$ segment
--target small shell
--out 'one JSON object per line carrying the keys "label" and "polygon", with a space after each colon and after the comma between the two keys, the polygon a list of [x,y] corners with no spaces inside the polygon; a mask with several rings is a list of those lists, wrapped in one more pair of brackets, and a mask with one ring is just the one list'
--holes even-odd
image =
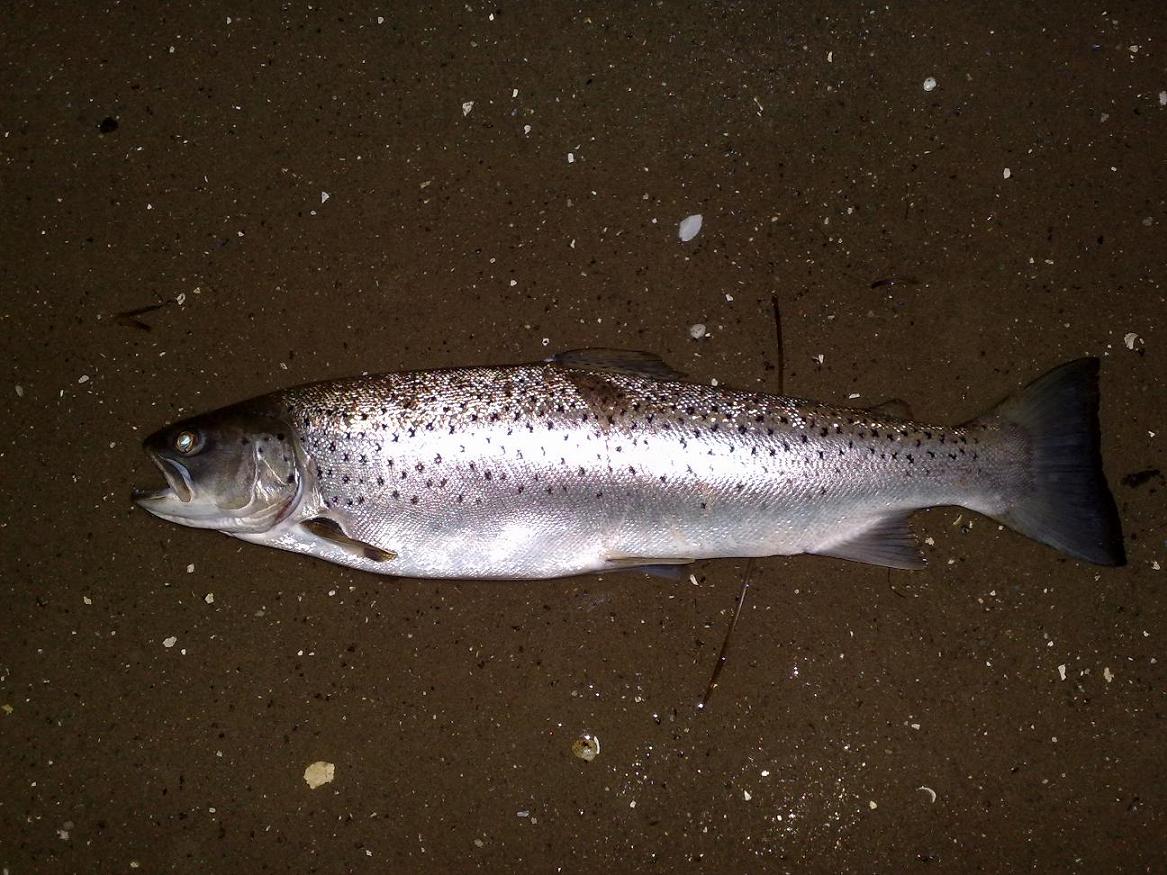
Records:
{"label": "small shell", "polygon": [[335,777],[335,764],[323,761],[318,761],[309,765],[305,770],[303,777],[310,789],[315,789],[333,781]]}
{"label": "small shell", "polygon": [[571,748],[573,755],[578,758],[587,762],[594,760],[599,755],[600,749],[600,743],[597,737],[590,733],[585,732],[572,742]]}

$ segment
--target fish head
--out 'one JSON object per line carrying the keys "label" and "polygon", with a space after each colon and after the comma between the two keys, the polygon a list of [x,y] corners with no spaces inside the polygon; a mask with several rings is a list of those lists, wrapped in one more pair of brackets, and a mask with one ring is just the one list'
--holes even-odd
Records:
{"label": "fish head", "polygon": [[134,503],[158,517],[187,526],[214,529],[230,533],[261,533],[270,529],[294,510],[302,491],[306,464],[293,430],[278,416],[229,409],[186,419],[155,432],[144,441],[144,449],[163,474],[167,485],[156,490],[134,490]]}

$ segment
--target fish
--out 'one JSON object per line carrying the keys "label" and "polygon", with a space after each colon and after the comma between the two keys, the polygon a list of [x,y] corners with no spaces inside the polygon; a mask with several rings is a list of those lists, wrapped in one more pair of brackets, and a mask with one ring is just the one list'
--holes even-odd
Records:
{"label": "fish", "polygon": [[1101,465],[1098,358],[1081,358],[1055,368],[973,420],[949,427],[913,421],[900,404],[857,408],[696,383],[650,353],[620,350],[572,350],[532,364],[409,371],[319,382],[288,388],[168,425],[146,438],[143,447],[167,481],[163,488],[133,491],[136,505],[165,520],[371,572],[409,578],[535,579],[643,568],[667,569],[706,559],[810,554],[898,569],[922,568],[926,562],[908,523],[912,512],[935,506],[955,506],[979,513],[1077,560],[1111,567],[1125,562],[1121,522]]}

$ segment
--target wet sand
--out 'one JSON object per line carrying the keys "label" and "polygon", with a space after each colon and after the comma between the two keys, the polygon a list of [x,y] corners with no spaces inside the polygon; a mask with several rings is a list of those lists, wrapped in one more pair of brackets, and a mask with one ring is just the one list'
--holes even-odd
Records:
{"label": "wet sand", "polygon": [[[677,5],[308,9],[255,4],[145,10],[28,4],[5,13],[0,188],[3,491],[0,495],[0,866],[7,872],[897,871],[1164,871],[1164,848],[1165,392],[1163,19],[1155,4],[1075,4],[1071,13],[993,2],[968,6]],[[1127,533],[1128,567],[1086,567],[966,512],[938,508],[915,518],[930,568],[904,573],[811,557],[761,560],[709,709],[696,711],[734,609],[743,563],[702,562],[681,582],[628,574],[528,583],[387,580],[158,521],[130,505],[129,489],[158,481],[138,442],[164,422],[288,384],[369,371],[531,360],[585,345],[653,350],[696,378],[829,400],[907,398],[922,419],[963,421],[1053,365],[1084,354],[1102,357],[1104,457]],[[310,790],[303,771],[316,760],[335,764],[334,780]],[[571,756],[582,731],[602,742],[592,763]],[[698,212],[701,234],[682,244],[678,224]],[[772,295],[782,311],[781,355],[775,335]]]}

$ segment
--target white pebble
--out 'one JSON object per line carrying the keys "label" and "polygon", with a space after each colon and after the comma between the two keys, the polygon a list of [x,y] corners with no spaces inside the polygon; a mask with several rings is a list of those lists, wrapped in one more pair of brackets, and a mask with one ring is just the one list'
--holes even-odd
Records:
{"label": "white pebble", "polygon": [[165,638],[162,643],[165,648],[171,648],[175,646],[177,640],[176,636],[170,636]]}
{"label": "white pebble", "polygon": [[1114,676],[1109,667],[1104,667],[1103,676],[1106,683],[1111,683]]}
{"label": "white pebble", "polygon": [[83,384],[89,381],[90,377],[87,375],[81,375],[78,379],[78,384]]}
{"label": "white pebble", "polygon": [[1011,169],[1007,167],[1003,171],[1003,178],[1008,180],[1011,176]]}
{"label": "white pebble", "polygon": [[25,397],[24,396],[24,389],[22,385],[16,383],[15,388],[16,395],[21,398]]}
{"label": "white pebble", "polygon": [[749,791],[743,790],[743,797],[744,801],[751,801],[752,797]]}
{"label": "white pebble", "polygon": [[876,802],[874,801],[869,801],[868,805],[870,810],[874,810],[878,807]]}
{"label": "white pebble", "polygon": [[464,117],[468,116],[472,109],[475,101],[466,101],[461,104],[462,111]]}
{"label": "white pebble", "polygon": [[1160,106],[1167,107],[1167,90],[1163,91],[1160,91],[1158,95],[1158,101]]}
{"label": "white pebble", "polygon": [[1060,680],[1065,681],[1067,676],[1065,664],[1060,664],[1057,668]]}
{"label": "white pebble", "polygon": [[925,92],[932,92],[937,86],[937,80],[933,77],[927,77],[923,82],[923,88]]}
{"label": "white pebble", "polygon": [[208,592],[204,598],[204,602],[209,605],[214,603],[214,593]]}
{"label": "white pebble", "polygon": [[322,190],[320,194],[321,200],[321,204],[325,203],[331,196],[328,192]]}
{"label": "white pebble", "polygon": [[680,223],[679,227],[678,236],[682,242],[689,242],[697,236],[702,228],[703,218],[702,214],[694,214],[687,217]]}
{"label": "white pebble", "polygon": [[574,163],[575,157],[573,152],[569,152],[567,155],[567,162],[570,164]]}
{"label": "white pebble", "polygon": [[1124,335],[1124,344],[1128,350],[1133,350],[1138,342],[1141,340],[1140,336],[1134,332],[1129,332]]}
{"label": "white pebble", "polygon": [[195,567],[194,563],[190,563],[186,568],[187,573],[194,573],[195,569]]}
{"label": "white pebble", "polygon": [[702,323],[697,323],[690,326],[689,330],[689,334],[692,339],[697,340],[704,338],[707,332],[706,325]]}

